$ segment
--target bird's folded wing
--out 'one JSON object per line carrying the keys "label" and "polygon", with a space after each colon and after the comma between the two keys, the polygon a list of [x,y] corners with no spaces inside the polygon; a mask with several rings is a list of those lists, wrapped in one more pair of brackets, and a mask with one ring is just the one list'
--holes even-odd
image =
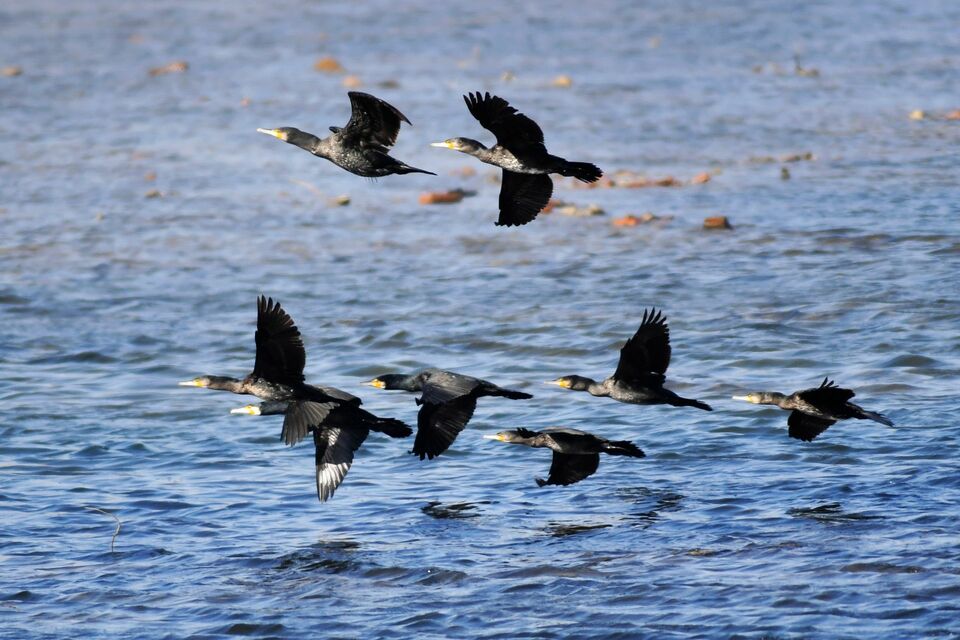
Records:
{"label": "bird's folded wing", "polygon": [[321,426],[331,413],[340,404],[335,402],[318,402],[301,400],[291,402],[286,411],[282,427],[281,438],[284,444],[291,445],[297,444],[304,438],[311,428],[317,428]]}

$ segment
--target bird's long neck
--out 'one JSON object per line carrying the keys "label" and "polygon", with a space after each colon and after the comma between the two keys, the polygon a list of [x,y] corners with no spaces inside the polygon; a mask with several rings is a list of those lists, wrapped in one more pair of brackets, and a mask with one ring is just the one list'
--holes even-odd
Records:
{"label": "bird's long neck", "polygon": [[764,392],[761,396],[760,404],[774,405],[784,409],[793,409],[795,404],[790,397],[778,392]]}
{"label": "bird's long neck", "polygon": [[404,376],[400,376],[391,382],[390,388],[400,390],[411,392],[417,392],[422,391],[423,383],[425,377],[423,373],[418,373]]}
{"label": "bird's long neck", "polygon": [[237,394],[245,394],[244,386],[245,380],[222,376],[210,376],[207,388],[215,390],[222,390],[231,392]]}
{"label": "bird's long neck", "polygon": [[329,157],[329,144],[328,142],[330,138],[322,139],[312,134],[305,132],[299,132],[295,136],[288,137],[287,142],[303,149],[317,156],[326,158]]}
{"label": "bird's long neck", "polygon": [[601,397],[605,397],[610,395],[610,390],[606,385],[589,378],[583,378],[576,390],[588,391],[592,396]]}
{"label": "bird's long neck", "polygon": [[473,156],[483,162],[496,165],[495,158],[495,154],[492,148],[488,148],[477,142],[477,147],[467,152],[468,154]]}

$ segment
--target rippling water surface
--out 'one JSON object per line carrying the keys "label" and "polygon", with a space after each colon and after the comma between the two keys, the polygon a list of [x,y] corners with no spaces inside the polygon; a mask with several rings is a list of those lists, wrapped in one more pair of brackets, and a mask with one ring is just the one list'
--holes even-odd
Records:
{"label": "rippling water surface", "polygon": [[[960,362],[958,123],[942,116],[960,105],[960,8],[948,2],[880,2],[853,9],[841,2],[583,3],[271,2],[201,3],[14,0],[0,6],[0,66],[20,65],[22,75],[0,78],[0,474],[0,637],[134,637],[957,637],[960,633],[960,476],[957,465]],[[410,443],[372,435],[333,501],[320,505],[314,496],[312,446],[282,447],[278,420],[228,415],[245,398],[176,387],[175,382],[202,373],[242,374],[251,367],[256,295],[278,297],[306,336],[308,378],[358,393],[372,411],[415,421],[414,399],[361,387],[360,381],[389,370],[441,365],[536,394],[531,402],[486,401],[448,454],[428,464],[406,454]],[[497,172],[466,157],[425,144],[459,134],[490,141],[458,97],[478,88],[502,95],[541,123],[553,153],[681,182],[681,188],[583,190],[557,180],[556,198],[608,211],[591,219],[548,214],[522,229],[495,229]],[[312,63],[326,54],[409,116],[395,156],[441,174],[366,181],[254,131],[287,124],[319,132],[349,117],[342,75],[315,72]],[[645,307],[657,305],[669,316],[673,345],[671,388],[712,403],[716,411],[631,406],[564,392],[540,382],[567,373],[607,376]],[[509,427],[564,425],[637,442],[647,459],[604,458],[597,475],[572,487],[537,489],[532,476],[546,474],[550,453],[486,441],[479,436]],[[816,384],[827,374],[855,389],[864,406],[890,415],[897,429],[861,422],[839,423],[810,445],[787,438],[784,412],[733,402],[730,395],[764,387],[788,392]],[[459,187],[478,192],[458,205],[420,206],[421,191]],[[672,220],[615,228],[612,217],[648,211]],[[151,78],[147,70],[182,58],[190,70]],[[703,231],[702,219],[729,215],[734,231]],[[550,85],[559,73],[573,78],[569,89]],[[707,184],[687,184],[704,170],[713,176]]]}

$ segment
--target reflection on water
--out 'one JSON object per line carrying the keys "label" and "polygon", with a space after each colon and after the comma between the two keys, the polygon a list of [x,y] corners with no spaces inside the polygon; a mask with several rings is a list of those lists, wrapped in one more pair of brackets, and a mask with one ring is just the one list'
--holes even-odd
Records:
{"label": "reflection on water", "polygon": [[845,512],[840,503],[834,502],[813,507],[799,508],[792,508],[787,511],[788,515],[800,518],[808,518],[819,522],[828,523],[837,523],[852,522],[881,519],[881,516],[852,512]]}
{"label": "reflection on water", "polygon": [[[465,519],[478,517],[480,514],[477,510],[477,504],[473,503],[455,503],[444,505],[439,502],[433,501],[422,507],[421,510],[425,514],[438,519]],[[479,504],[485,504],[484,501]]]}

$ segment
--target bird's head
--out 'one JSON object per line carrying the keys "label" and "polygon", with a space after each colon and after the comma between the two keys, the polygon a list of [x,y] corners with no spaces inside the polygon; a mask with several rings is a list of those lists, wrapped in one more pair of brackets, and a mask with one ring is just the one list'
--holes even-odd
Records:
{"label": "bird's head", "polygon": [[283,141],[305,149],[309,150],[317,143],[318,138],[312,134],[300,130],[292,127],[283,127],[274,129],[258,128],[257,131],[264,134],[269,135]]}
{"label": "bird's head", "polygon": [[383,374],[363,383],[379,389],[390,390],[412,390],[408,384],[410,376],[399,374]]}
{"label": "bird's head", "polygon": [[448,139],[442,142],[431,143],[431,146],[451,149],[469,154],[473,154],[486,147],[479,142],[468,138],[457,137]]}
{"label": "bird's head", "polygon": [[772,392],[751,392],[743,396],[733,396],[732,399],[744,401],[754,404],[777,404],[779,400],[784,398],[783,394]]}
{"label": "bird's head", "polygon": [[576,375],[571,375],[565,376],[546,382],[548,384],[553,384],[566,389],[577,391],[585,391],[593,381],[588,378]]}
{"label": "bird's head", "polygon": [[537,435],[536,432],[527,429],[520,428],[512,430],[505,430],[493,435],[484,435],[483,438],[508,443],[525,442]]}

